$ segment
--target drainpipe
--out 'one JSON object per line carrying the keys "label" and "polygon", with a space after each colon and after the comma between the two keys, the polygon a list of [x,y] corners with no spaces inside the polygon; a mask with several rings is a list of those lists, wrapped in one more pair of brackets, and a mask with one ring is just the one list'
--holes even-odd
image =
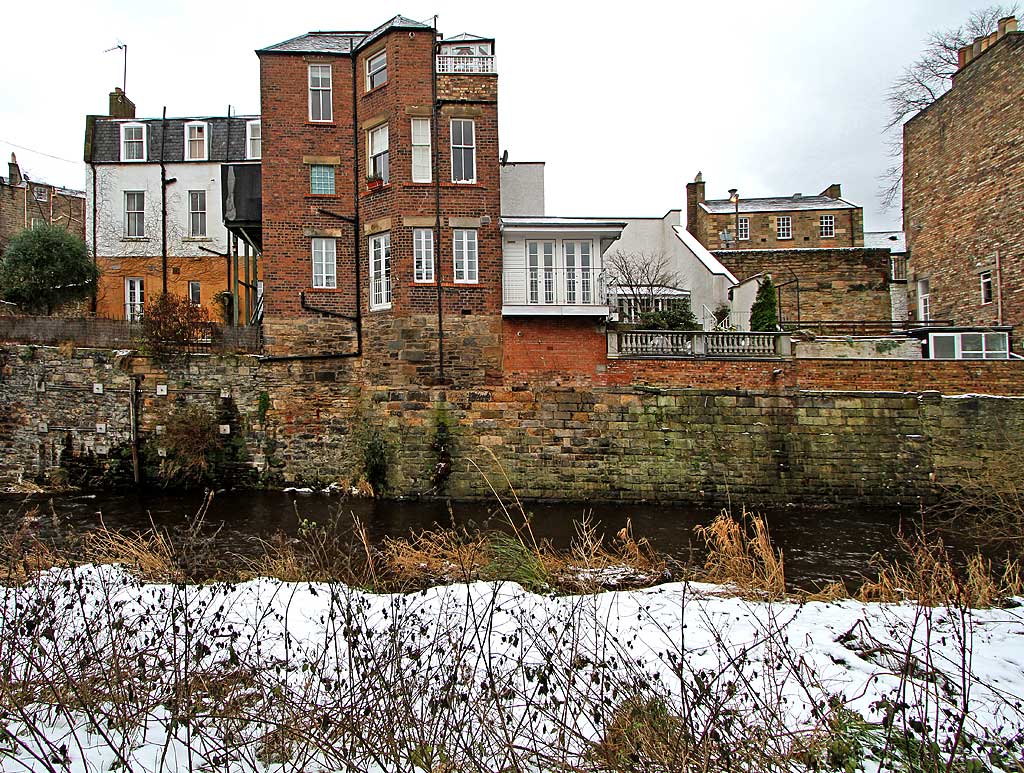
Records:
{"label": "drainpipe", "polygon": [[[96,221],[97,213],[97,204],[96,200],[97,194],[96,166],[91,160],[89,164],[92,175],[92,254],[94,266],[98,273],[97,230],[97,225]],[[98,305],[98,286],[93,289],[91,304],[91,310],[94,315],[96,314]]]}
{"label": "drainpipe", "polygon": [[[352,80],[352,100],[351,109],[352,113],[353,177],[353,198],[354,216],[351,220],[353,227],[353,241],[355,269],[355,283],[357,352],[361,355],[362,351],[362,337],[361,320],[362,310],[361,291],[362,287],[360,250],[361,244],[361,234],[359,213],[360,169],[358,145],[359,137],[357,90],[358,79],[356,61],[356,54],[354,50],[350,55]],[[333,214],[329,216],[344,220],[345,218]]]}
{"label": "drainpipe", "polygon": [[432,121],[434,200],[435,208],[434,265],[437,301],[438,376],[438,384],[444,384],[444,345],[442,269],[441,210],[439,128],[441,118],[438,99],[438,83],[437,58],[439,51],[437,25],[437,15],[433,19],[432,31],[433,40],[431,48],[432,90]]}
{"label": "drainpipe", "polygon": [[1001,257],[1000,252],[997,248],[995,255],[996,276],[997,286],[997,325],[1003,325],[1003,289],[1001,265]]}
{"label": "drainpipe", "polygon": [[166,105],[163,110],[161,126],[160,161],[161,193],[161,231],[162,253],[162,294],[168,294],[168,267],[167,244],[167,211],[166,204],[168,183],[166,173],[165,157],[164,153],[167,127],[166,118]]}

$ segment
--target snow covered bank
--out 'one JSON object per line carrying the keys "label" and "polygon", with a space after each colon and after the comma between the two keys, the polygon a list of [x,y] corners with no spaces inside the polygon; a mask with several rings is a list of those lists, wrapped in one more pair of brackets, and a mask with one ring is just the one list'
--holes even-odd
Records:
{"label": "snow covered bank", "polygon": [[856,603],[758,603],[716,595],[712,586],[685,584],[584,596],[537,596],[512,583],[455,585],[402,595],[369,594],[346,586],[265,580],[205,586],[144,584],[117,566],[89,566],[46,572],[30,585],[0,590],[0,770],[342,770],[362,771],[567,770],[679,770],[691,764],[749,770],[841,769],[850,759],[870,769],[893,769],[911,755],[980,760],[1009,770],[1020,756],[1024,727],[1024,615],[1020,609],[965,610]]}

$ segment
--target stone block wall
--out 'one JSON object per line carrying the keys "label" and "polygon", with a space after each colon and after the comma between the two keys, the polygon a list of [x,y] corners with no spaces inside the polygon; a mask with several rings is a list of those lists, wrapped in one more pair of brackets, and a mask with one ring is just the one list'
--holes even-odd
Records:
{"label": "stone block wall", "polygon": [[[644,385],[634,370],[631,383],[565,386],[510,384],[461,388],[361,387],[351,360],[263,361],[256,357],[192,357],[165,364],[104,351],[5,346],[0,352],[0,485],[12,485],[53,471],[69,432],[74,450],[107,451],[130,439],[129,396],[133,377],[140,388],[139,432],[143,440],[153,439],[157,424],[176,403],[197,402],[229,416],[231,432],[243,439],[245,461],[270,484],[351,482],[359,477],[366,438],[376,431],[387,447],[390,495],[429,495],[436,457],[431,446],[441,414],[454,430],[454,462],[446,493],[460,497],[491,497],[488,480],[502,490],[506,474],[521,497],[535,498],[690,501],[906,503],[934,493],[936,484],[951,484],[985,464],[1017,459],[1024,448],[1024,399],[986,396],[944,397],[937,391],[887,391],[878,374],[891,371],[894,385],[923,363],[876,363],[874,391],[846,391],[839,383],[866,376],[873,361],[801,361],[785,364],[773,382],[774,363],[709,363],[718,383]],[[936,371],[962,380],[990,365],[1010,366],[1016,363],[939,363]],[[796,378],[816,388],[796,388]],[[726,386],[734,376],[739,388]]]}

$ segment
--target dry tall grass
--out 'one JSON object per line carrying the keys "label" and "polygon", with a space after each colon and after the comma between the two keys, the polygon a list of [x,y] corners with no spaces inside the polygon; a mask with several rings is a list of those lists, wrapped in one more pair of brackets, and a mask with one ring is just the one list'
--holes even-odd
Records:
{"label": "dry tall grass", "polygon": [[783,554],[773,545],[766,523],[762,517],[744,509],[738,519],[723,510],[709,525],[696,527],[697,534],[705,541],[708,553],[704,568],[706,577],[709,582],[732,585],[741,595],[773,599],[782,598],[786,593]]}

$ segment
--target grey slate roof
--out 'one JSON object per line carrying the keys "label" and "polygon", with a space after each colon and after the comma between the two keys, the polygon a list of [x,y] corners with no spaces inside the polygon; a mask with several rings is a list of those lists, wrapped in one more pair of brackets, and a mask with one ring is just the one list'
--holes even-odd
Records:
{"label": "grey slate roof", "polygon": [[[739,207],[739,213],[778,212],[803,210],[856,209],[858,206],[843,199],[817,195],[813,196],[752,198],[748,199],[740,198]],[[727,199],[723,200],[708,200],[699,205],[711,214],[728,214],[736,212],[735,205]]]}
{"label": "grey slate roof", "polygon": [[366,36],[366,32],[343,32],[318,31],[307,33],[268,47],[258,50],[257,53],[315,53],[338,54],[350,54]]}
{"label": "grey slate roof", "polygon": [[601,218],[572,217],[534,216],[502,216],[501,221],[505,227],[516,228],[532,227],[543,228],[576,227],[613,228],[617,227],[621,228],[627,225],[627,221]]}
{"label": "grey slate roof", "polygon": [[408,18],[400,15],[396,15],[391,19],[375,29],[371,32],[358,44],[357,48],[365,47],[377,39],[390,30],[395,29],[432,30],[431,26]]}
{"label": "grey slate roof", "polygon": [[444,39],[440,42],[443,43],[475,41],[489,42],[493,41],[493,38],[487,38],[468,33],[461,33]]}
{"label": "grey slate roof", "polygon": [[349,54],[371,43],[392,29],[432,30],[430,25],[410,19],[401,15],[397,15],[370,32],[346,31],[318,31],[310,32],[262,49],[258,49],[256,53],[300,53]]}
{"label": "grey slate roof", "polygon": [[[210,163],[246,160],[246,123],[260,116],[234,116],[228,117],[167,118],[167,137],[164,146],[164,162],[184,162],[184,125],[191,121],[206,121],[210,128],[210,135],[207,160],[187,163]],[[162,118],[126,119],[99,118],[96,122],[93,140],[93,153],[91,161],[95,163],[120,163],[120,126],[125,123],[140,123],[146,125],[147,141],[147,161],[160,162],[161,126]]]}
{"label": "grey slate roof", "polygon": [[884,248],[895,254],[904,254],[907,252],[905,235],[903,231],[885,231],[881,232],[864,232],[864,246],[867,248]]}

